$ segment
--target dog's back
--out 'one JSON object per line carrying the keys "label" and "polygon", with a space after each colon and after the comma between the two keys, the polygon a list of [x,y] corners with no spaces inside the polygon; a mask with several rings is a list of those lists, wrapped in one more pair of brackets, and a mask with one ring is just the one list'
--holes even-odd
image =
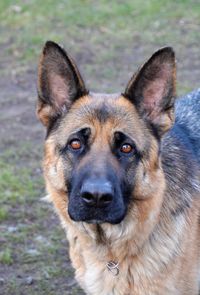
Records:
{"label": "dog's back", "polygon": [[188,209],[192,208],[194,200],[197,200],[200,194],[200,125],[199,121],[200,117],[200,89],[199,89],[181,98],[177,99],[175,106],[175,123],[170,131],[163,138],[161,151],[162,157],[162,164],[167,185],[167,189],[165,197],[166,207],[168,203],[173,204],[171,208],[171,217],[177,217],[183,214],[188,214]]}
{"label": "dog's back", "polygon": [[176,120],[175,125],[178,125],[182,130],[188,138],[193,148],[195,154],[199,162],[200,162],[200,87],[199,89],[177,100],[176,105]]}
{"label": "dog's back", "polygon": [[[167,206],[169,210],[169,218],[176,221],[178,225],[183,219],[188,228],[186,231],[183,230],[184,226],[178,228],[178,232],[181,232],[180,236],[182,241],[181,251],[186,254],[188,246],[183,245],[189,243],[190,249],[187,254],[189,258],[188,261],[193,261],[193,266],[197,260],[198,262],[200,244],[199,243],[199,232],[198,217],[200,189],[200,115],[200,89],[178,99],[175,105],[175,123],[171,130],[166,135],[163,139],[162,146],[162,164],[166,180],[166,192],[163,204],[163,210],[162,214],[165,215]],[[196,240],[193,240],[189,233],[193,231]],[[183,272],[179,280],[182,280],[187,274]],[[188,267],[187,272],[189,277],[188,270],[193,267],[188,263]],[[181,261],[182,265],[185,264],[184,260]],[[198,271],[196,271],[196,275],[198,276]],[[184,294],[185,290],[181,290]]]}

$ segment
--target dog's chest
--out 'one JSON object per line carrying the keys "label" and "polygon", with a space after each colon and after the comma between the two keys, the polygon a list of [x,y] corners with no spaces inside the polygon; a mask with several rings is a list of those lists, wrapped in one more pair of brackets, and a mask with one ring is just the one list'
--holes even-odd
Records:
{"label": "dog's chest", "polygon": [[97,295],[129,295],[128,290],[130,290],[130,288],[129,284],[122,274],[120,274],[116,276],[109,271],[108,270],[105,265],[104,270],[102,265],[102,268],[95,269],[93,268],[88,268],[86,272],[85,273],[84,278],[85,290],[87,290],[88,294]]}
{"label": "dog's chest", "polygon": [[[119,274],[115,275],[107,269],[106,264],[101,263],[97,262],[91,262],[89,258],[85,266],[85,271],[80,275],[77,269],[77,278],[88,295],[145,295],[143,294],[150,295],[160,294],[160,278],[157,280],[152,278],[152,280],[145,276],[145,269],[135,270],[133,265],[127,263],[127,260],[123,266],[123,264],[119,266]],[[164,294],[177,294],[170,288],[170,290],[167,290],[169,286],[164,290]],[[143,273],[142,282],[139,273]]]}

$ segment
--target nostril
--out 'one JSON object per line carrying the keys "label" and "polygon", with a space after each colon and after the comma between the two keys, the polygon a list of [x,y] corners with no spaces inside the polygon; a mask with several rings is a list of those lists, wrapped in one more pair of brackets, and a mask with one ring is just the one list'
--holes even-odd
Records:
{"label": "nostril", "polygon": [[113,196],[110,194],[109,193],[101,195],[99,199],[99,203],[102,204],[106,205],[110,203],[112,200]]}
{"label": "nostril", "polygon": [[83,192],[81,196],[83,201],[89,206],[102,207],[106,206],[111,202],[113,198],[112,194],[108,193],[101,194],[99,193],[93,193],[95,194],[88,192]]}
{"label": "nostril", "polygon": [[95,199],[93,194],[89,192],[86,192],[82,193],[82,199],[86,202],[84,203],[90,204],[91,204],[91,205],[95,203]]}

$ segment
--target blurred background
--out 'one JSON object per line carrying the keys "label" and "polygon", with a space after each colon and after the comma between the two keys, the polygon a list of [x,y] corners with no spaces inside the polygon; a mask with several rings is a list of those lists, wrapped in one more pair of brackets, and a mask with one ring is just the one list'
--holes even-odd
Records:
{"label": "blurred background", "polygon": [[122,92],[131,76],[144,61],[158,48],[167,45],[173,46],[176,52],[178,71],[177,83],[179,96],[200,86],[200,0],[195,0],[123,0],[62,0],[58,1],[52,0],[23,0],[19,1],[5,0],[0,0],[0,181],[0,295],[60,295],[67,294],[74,295],[83,293],[76,285],[67,252],[67,244],[64,233],[58,224],[58,220],[50,206],[40,200],[45,193],[41,169],[41,161],[45,131],[35,117],[36,91],[36,81],[38,57],[46,40],[53,40],[62,44],[65,48],[74,58],[77,63],[89,89],[94,91],[105,92]]}

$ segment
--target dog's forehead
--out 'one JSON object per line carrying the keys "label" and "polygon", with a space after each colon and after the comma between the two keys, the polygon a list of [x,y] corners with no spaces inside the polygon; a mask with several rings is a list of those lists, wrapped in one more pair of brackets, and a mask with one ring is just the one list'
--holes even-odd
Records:
{"label": "dog's forehead", "polygon": [[65,125],[69,131],[80,127],[83,125],[93,125],[96,121],[96,124],[100,124],[102,126],[106,124],[111,124],[113,128],[118,126],[118,125],[122,128],[128,129],[130,131],[137,128],[141,127],[141,121],[135,108],[133,104],[126,98],[119,94],[100,94],[90,93],[90,94],[80,98],[74,103],[64,119],[62,125]]}
{"label": "dog's forehead", "polygon": [[77,101],[72,109],[72,113],[75,109],[76,116],[81,118],[86,117],[98,120],[102,123],[107,120],[116,118],[121,124],[121,120],[125,119],[126,120],[130,120],[134,119],[138,119],[138,115],[136,110],[132,103],[127,99],[120,94],[108,94],[94,93],[90,93],[87,96],[83,97]]}
{"label": "dog's forehead", "polygon": [[104,138],[106,133],[109,138],[115,131],[119,131],[123,132],[137,141],[139,145],[143,146],[145,137],[142,131],[140,130],[145,129],[144,123],[139,117],[135,107],[128,99],[119,94],[98,94],[90,93],[90,94],[79,99],[74,103],[68,113],[64,116],[56,134],[59,141],[66,140],[64,139],[83,128],[88,128],[99,130],[104,130],[103,134]]}
{"label": "dog's forehead", "polygon": [[90,114],[97,120],[102,124],[106,123],[106,121],[116,119],[117,122],[121,121],[125,114],[126,117],[128,111],[125,105],[120,106],[118,103],[121,95],[119,94],[114,94],[94,93],[90,93],[91,101],[89,108],[90,108]]}

